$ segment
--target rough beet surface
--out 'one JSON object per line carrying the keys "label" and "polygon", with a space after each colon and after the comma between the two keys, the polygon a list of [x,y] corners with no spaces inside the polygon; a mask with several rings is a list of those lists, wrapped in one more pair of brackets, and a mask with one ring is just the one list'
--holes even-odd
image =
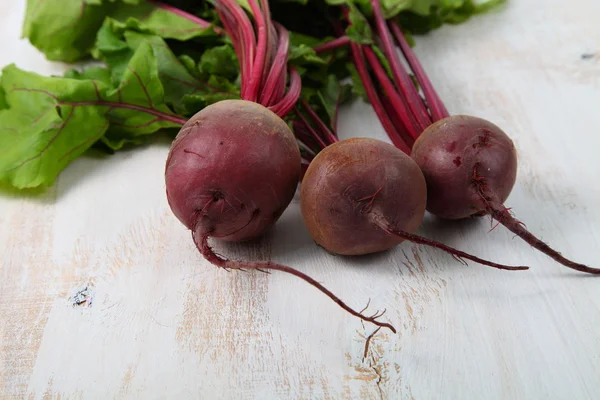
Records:
{"label": "rough beet surface", "polygon": [[341,141],[327,147],[317,155],[308,168],[301,185],[301,210],[311,235],[318,244],[333,253],[345,255],[359,255],[385,250],[393,247],[403,240],[391,235],[376,226],[370,218],[368,214],[379,214],[392,223],[397,224],[405,231],[414,232],[420,225],[424,216],[426,193],[425,180],[417,165],[407,156],[392,145],[374,139],[356,138]]}
{"label": "rough beet surface", "polygon": [[167,196],[170,207],[179,220],[188,228],[201,235],[206,234],[228,241],[241,241],[255,238],[276,222],[293,198],[300,175],[300,154],[293,134],[283,120],[266,108],[256,103],[242,100],[225,100],[205,108],[192,117],[182,128],[173,143],[166,165],[165,175]]}
{"label": "rough beet surface", "polygon": [[511,139],[497,126],[483,119],[470,116],[458,115],[443,119],[429,126],[417,139],[412,150],[412,157],[421,169],[426,179],[428,195],[427,202],[427,210],[433,214],[445,219],[459,219],[475,215],[488,214],[486,203],[482,202],[480,182],[477,181],[477,174],[484,176],[487,189],[495,193],[502,204],[507,199],[516,181],[517,167],[517,156],[515,147]]}

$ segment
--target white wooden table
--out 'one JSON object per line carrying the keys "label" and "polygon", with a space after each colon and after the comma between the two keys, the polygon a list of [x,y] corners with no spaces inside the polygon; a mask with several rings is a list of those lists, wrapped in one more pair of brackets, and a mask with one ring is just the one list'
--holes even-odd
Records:
{"label": "white wooden table", "polygon": [[[215,246],[230,257],[262,260],[269,258],[306,271],[358,309],[371,297],[371,307],[388,308],[387,318],[400,330],[396,336],[382,330],[373,339],[368,357],[363,360],[364,338],[374,330],[345,313],[316,290],[291,276],[281,274],[227,273],[208,264],[196,251],[188,231],[170,214],[164,192],[163,169],[169,143],[160,142],[103,159],[83,158],[71,164],[51,190],[37,198],[0,194],[0,399],[170,399],[179,398],[236,399],[599,399],[600,391],[600,279],[563,268],[500,228],[489,233],[489,219],[448,225],[428,217],[419,233],[490,259],[533,266],[529,272],[510,273],[474,265],[464,266],[442,253],[406,243],[388,253],[353,259],[330,256],[314,245],[302,223],[297,197],[274,230],[257,244]],[[478,115],[496,122],[514,137],[520,156],[518,183],[507,203],[532,231],[578,261],[600,266],[600,3],[596,0],[512,0],[504,11],[476,18],[461,26],[447,27],[419,40],[417,50],[451,112]],[[0,67],[10,63],[46,74],[62,72],[66,66],[49,63],[25,41],[19,40],[24,1],[0,0]],[[372,111],[361,103],[345,108],[340,127],[342,136],[385,136]]]}

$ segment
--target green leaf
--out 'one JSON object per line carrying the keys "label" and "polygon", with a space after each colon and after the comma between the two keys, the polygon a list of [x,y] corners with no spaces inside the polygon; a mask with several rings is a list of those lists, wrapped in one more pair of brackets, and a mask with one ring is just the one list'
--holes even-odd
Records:
{"label": "green leaf", "polygon": [[9,106],[6,99],[6,94],[4,89],[0,81],[0,110],[2,110],[8,108]]}
{"label": "green leaf", "polygon": [[334,74],[327,76],[323,85],[319,88],[303,87],[302,92],[302,98],[307,101],[313,111],[317,113],[322,121],[330,128],[333,126],[339,106],[352,97],[352,86],[347,83],[341,83]]}
{"label": "green leaf", "polygon": [[182,100],[186,107],[190,109],[200,110],[210,105],[218,102],[223,100],[232,99],[239,99],[240,97],[234,94],[222,93],[200,93],[187,95]]}
{"label": "green leaf", "polygon": [[339,105],[349,96],[350,86],[346,84],[342,85],[336,77],[332,75],[330,75],[325,86],[320,90],[317,93],[321,105],[325,111],[331,124],[331,122],[335,119]]}
{"label": "green leaf", "polygon": [[20,189],[51,185],[60,171],[86,150],[107,131],[109,123],[105,115],[106,108],[95,106],[107,88],[100,82],[82,81],[64,78],[51,78],[20,70],[11,64],[3,70],[2,85],[5,91],[8,108],[0,111],[0,146],[3,150],[0,160],[0,181]]}
{"label": "green leaf", "polygon": [[182,100],[185,107],[193,113],[195,113],[207,106],[222,100],[231,99],[240,99],[239,88],[240,87],[223,77],[212,75],[207,81],[202,84],[208,89],[201,91],[197,91],[193,93],[185,95]]}
{"label": "green leaf", "polygon": [[[163,85],[165,93],[165,102],[174,109],[177,113],[187,115],[194,114],[199,109],[190,109],[184,105],[182,100],[185,95],[196,93],[210,91],[210,89],[190,73],[169,48],[166,42],[158,36],[137,33],[135,32],[126,32],[125,37],[127,42],[131,48],[136,49],[143,43],[148,43],[151,47],[153,53],[156,58],[159,78]],[[237,74],[237,67],[234,72]]]}
{"label": "green leaf", "polygon": [[288,62],[296,66],[305,66],[310,64],[325,65],[328,63],[322,57],[318,56],[312,47],[305,44],[299,44],[290,46],[288,57]]}
{"label": "green leaf", "polygon": [[[385,18],[389,19],[398,16],[403,17],[402,21],[417,27],[410,32],[418,33],[425,32],[439,27],[445,23],[462,23],[472,16],[492,9],[506,2],[506,0],[380,0],[381,7]],[[372,17],[372,8],[370,0],[326,0],[327,4],[334,6],[345,5],[351,9],[355,8],[368,18]],[[356,28],[358,32],[351,30],[353,40],[365,37],[362,31],[363,27],[362,23]]]}
{"label": "green leaf", "polygon": [[371,48],[377,57],[379,61],[384,68],[389,78],[393,80],[393,76],[392,72],[391,67],[387,58],[384,53],[378,46],[374,45]]}
{"label": "green leaf", "polygon": [[118,7],[110,15],[114,30],[134,30],[140,32],[150,33],[166,39],[173,39],[184,41],[199,37],[211,36],[216,37],[217,35],[211,27],[206,28],[200,25],[196,22],[192,21],[177,14],[155,6],[150,3],[145,2],[138,5],[122,5]]}
{"label": "green leaf", "polygon": [[[238,65],[234,50],[229,44],[210,48],[202,56],[197,68],[193,60],[188,57],[188,67],[184,66],[171,50],[165,41],[157,35],[128,31],[120,32],[108,19],[99,32],[96,48],[97,56],[106,62],[111,69],[113,82],[118,83],[133,55],[142,44],[149,44],[157,62],[158,74],[164,89],[165,103],[173,109],[176,113],[189,116],[195,114],[200,108],[190,108],[192,103],[184,100],[185,96],[192,94],[207,95],[216,91],[211,86],[206,84],[215,73],[235,80],[238,74]],[[232,83],[228,82],[226,90],[237,94],[240,90]],[[196,69],[196,77],[190,73],[190,69]]]}
{"label": "green leaf", "polygon": [[174,39],[183,41],[198,37],[217,37],[212,28],[206,28],[187,18],[156,6],[150,2],[139,0],[51,0],[27,0],[27,5],[22,33],[36,48],[44,53],[49,60],[73,62],[87,57],[92,49],[98,31],[107,17],[111,17],[112,23],[119,26],[122,30],[133,29],[142,32],[151,33],[167,39]]}
{"label": "green leaf", "polygon": [[100,27],[104,18],[110,10],[112,6],[92,4],[79,0],[28,0],[22,32],[23,37],[27,37],[34,46],[45,54],[49,60],[72,62],[80,59],[86,56],[93,45],[96,32]]}
{"label": "green leaf", "polygon": [[206,78],[212,75],[217,75],[234,81],[238,76],[239,72],[238,60],[233,47],[229,44],[225,44],[223,45],[210,48],[203,53],[198,64],[198,70],[203,78]]}
{"label": "green leaf", "polygon": [[175,127],[181,127],[180,123],[174,122],[177,118],[165,103],[165,95],[163,86],[159,78],[157,58],[154,54],[151,44],[144,41],[137,49],[122,75],[120,85],[107,93],[107,100],[116,106],[108,110],[107,116],[112,123],[103,141],[113,149],[120,149],[126,142],[139,143],[139,136],[152,133],[162,128]]}
{"label": "green leaf", "polygon": [[72,69],[65,72],[64,77],[67,78],[81,80],[93,80],[98,81],[104,83],[107,87],[111,87],[111,72],[108,68],[104,67],[96,66],[92,66],[80,71],[76,69]]}
{"label": "green leaf", "polygon": [[116,3],[121,2],[125,4],[130,4],[135,5],[140,4],[145,2],[145,0],[83,0],[89,4],[95,4],[112,3]]}
{"label": "green leaf", "polygon": [[289,32],[290,45],[291,47],[305,45],[312,48],[324,42],[335,38],[332,37],[328,37],[320,39],[319,38],[303,34],[296,32]]}
{"label": "green leaf", "polygon": [[302,84],[303,90],[309,88],[316,90],[320,89],[327,81],[332,74],[337,76],[342,80],[347,74],[344,67],[340,67],[339,62],[346,59],[348,55],[348,50],[344,48],[322,54],[318,54],[314,51],[314,47],[332,39],[331,37],[320,39],[310,36],[297,33],[290,33],[290,48],[288,56],[288,62],[296,68],[300,73],[302,77]]}
{"label": "green leaf", "polygon": [[309,0],[280,0],[280,2],[285,3],[298,3],[302,5],[304,5],[308,4]]}
{"label": "green leaf", "polygon": [[506,0],[421,0],[415,1],[413,6],[405,12],[398,14],[398,19],[404,30],[416,34],[423,34],[438,28],[445,24],[459,24],[465,22],[473,16],[479,14],[487,12],[500,6],[506,2]]}
{"label": "green leaf", "polygon": [[369,44],[373,43],[373,33],[371,29],[368,21],[364,15],[360,12],[358,8],[351,3],[350,10],[348,16],[351,24],[346,30],[346,35],[353,41],[360,44]]}
{"label": "green leaf", "polygon": [[108,18],[99,30],[96,40],[94,49],[92,51],[94,57],[105,62],[108,66],[111,72],[111,78],[116,85],[133,55],[135,51],[126,41],[124,37],[124,32],[113,29],[110,18]]}
{"label": "green leaf", "polygon": [[190,56],[186,54],[181,54],[183,55],[178,56],[178,59],[181,64],[185,67],[189,74],[195,77],[195,78],[199,78],[200,77],[198,68],[195,60]]}
{"label": "green leaf", "polygon": [[385,19],[391,18],[401,12],[410,9],[414,7],[422,9],[429,10],[431,2],[435,2],[438,0],[381,0],[381,4],[383,11]]}
{"label": "green leaf", "polygon": [[[164,91],[158,75],[157,62],[149,43],[140,45],[124,72],[118,87],[110,88],[106,82],[108,78],[106,73],[96,67],[80,72],[67,73],[74,78],[46,77],[30,72],[23,71],[12,65],[5,68],[0,80],[5,96],[7,108],[0,110],[0,147],[4,150],[0,156],[0,181],[18,188],[27,188],[52,185],[59,173],[74,159],[82,154],[99,139],[113,149],[118,149],[128,142],[139,143],[141,137],[165,128],[179,128],[185,120],[175,114],[164,104]],[[101,78],[96,80],[78,78],[93,76]]]}
{"label": "green leaf", "polygon": [[[398,11],[408,10],[419,15],[426,16],[430,14],[433,8],[439,5],[444,1],[442,0],[425,0],[411,1],[410,7],[400,8],[395,4],[398,1],[394,0],[388,0],[384,3],[386,6],[386,10],[398,10],[394,15],[392,11],[386,13],[390,15],[388,16],[396,15]],[[459,0],[460,3],[464,0]]]}

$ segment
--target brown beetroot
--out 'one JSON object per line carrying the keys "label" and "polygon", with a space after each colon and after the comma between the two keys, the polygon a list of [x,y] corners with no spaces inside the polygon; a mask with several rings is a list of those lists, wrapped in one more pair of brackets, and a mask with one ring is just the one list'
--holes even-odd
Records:
{"label": "brown beetroot", "polygon": [[388,234],[373,223],[374,216],[378,215],[391,222],[395,222],[400,229],[412,233],[418,228],[424,218],[426,195],[425,180],[417,165],[407,156],[392,145],[374,139],[357,138],[340,141],[327,147],[316,156],[309,166],[301,185],[301,210],[311,235],[318,244],[333,253],[344,255],[356,255],[372,253],[392,248],[403,240]]}

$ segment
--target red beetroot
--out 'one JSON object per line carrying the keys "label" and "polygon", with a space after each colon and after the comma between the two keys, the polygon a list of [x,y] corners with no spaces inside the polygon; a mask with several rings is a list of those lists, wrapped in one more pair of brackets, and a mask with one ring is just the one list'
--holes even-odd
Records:
{"label": "red beetroot", "polygon": [[225,100],[207,107],[199,112],[186,123],[173,143],[168,159],[165,173],[167,196],[173,212],[184,225],[200,236],[206,234],[227,241],[242,241],[257,237],[274,224],[293,198],[300,175],[300,154],[294,136],[283,120],[266,108],[256,103],[243,100]]}
{"label": "red beetroot", "polygon": [[429,126],[417,139],[412,149],[412,157],[422,170],[428,185],[427,210],[438,216],[447,219],[459,219],[488,213],[486,202],[482,196],[494,196],[496,201],[502,203],[507,199],[516,181],[517,167],[516,149],[511,139],[497,126],[485,120],[469,116],[458,115],[442,119]]}

